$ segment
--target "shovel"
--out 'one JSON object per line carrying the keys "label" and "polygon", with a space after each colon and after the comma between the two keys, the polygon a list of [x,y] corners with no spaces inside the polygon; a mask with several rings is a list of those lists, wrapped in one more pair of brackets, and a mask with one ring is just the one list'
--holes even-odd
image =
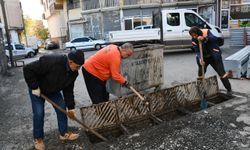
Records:
{"label": "shovel", "polygon": [[[206,99],[205,100],[206,92],[204,90],[204,81],[205,77],[204,70],[204,65],[206,64],[202,63],[201,65],[202,69],[202,76],[201,87],[199,86],[198,88],[203,88],[201,89],[200,90],[202,95],[201,98],[200,108],[202,109],[206,109],[208,107],[208,103]],[[202,42],[203,41],[199,40],[199,44],[200,56],[201,62],[204,62],[203,55],[203,49]]]}
{"label": "shovel", "polygon": [[[131,86],[129,86],[130,89],[143,101],[145,101],[145,98]],[[149,101],[148,103],[146,100],[145,105],[149,105]]]}
{"label": "shovel", "polygon": [[65,114],[71,119],[75,121],[81,125],[95,135],[99,138],[102,139],[102,140],[107,142],[108,140],[100,134],[92,129],[88,127],[88,126],[83,123],[78,119],[74,117],[75,118],[70,118],[70,115],[63,109],[55,103],[48,98],[48,97],[43,94],[41,94],[41,97],[47,101],[51,104],[56,108]]}

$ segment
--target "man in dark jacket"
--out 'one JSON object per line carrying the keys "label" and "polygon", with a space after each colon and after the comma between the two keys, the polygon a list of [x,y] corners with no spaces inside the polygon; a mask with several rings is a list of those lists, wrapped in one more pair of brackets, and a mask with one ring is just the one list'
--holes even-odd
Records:
{"label": "man in dark jacket", "polygon": [[[43,126],[44,124],[44,104],[45,100],[40,97],[41,92],[49,98],[63,109],[66,110],[66,106],[68,108],[68,112],[70,116],[75,117],[75,112],[74,108],[75,106],[73,90],[75,81],[78,75],[78,71],[84,62],[84,55],[82,51],[73,51],[68,54],[68,58],[66,55],[47,55],[40,57],[40,59],[29,64],[24,67],[23,70],[25,80],[29,88],[29,94],[31,101],[32,105],[33,117],[33,132],[35,148],[38,149],[43,149],[45,148],[43,140],[44,136]],[[68,124],[66,115],[55,108],[56,114],[57,114],[58,126],[60,134],[59,138],[62,140],[73,140],[77,139],[79,135],[68,132]],[[64,95],[62,97],[61,91]]]}
{"label": "man in dark jacket", "polygon": [[[198,78],[201,78],[202,74],[202,66],[200,65],[204,65],[204,71],[205,73],[208,66],[209,65],[211,65],[213,68],[218,74],[224,86],[227,90],[227,94],[230,96],[232,96],[232,92],[231,85],[227,76],[228,75],[225,71],[221,55],[222,53],[219,47],[217,37],[216,37],[207,29],[202,29],[202,30],[195,26],[190,29],[189,34],[191,35],[192,39],[192,44],[194,49],[196,53],[196,58],[198,66]],[[200,57],[199,40],[202,41],[203,54],[203,58],[204,62],[201,61]]]}

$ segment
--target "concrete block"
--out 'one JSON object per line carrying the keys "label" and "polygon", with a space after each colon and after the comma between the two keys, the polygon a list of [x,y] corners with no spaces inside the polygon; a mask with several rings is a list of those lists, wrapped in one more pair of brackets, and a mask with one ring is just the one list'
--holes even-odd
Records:
{"label": "concrete block", "polygon": [[[122,60],[121,69],[121,74],[125,76],[128,80],[131,85],[138,91],[148,89],[163,84],[163,46],[147,45],[146,47],[138,48],[136,48],[134,54],[130,57],[128,59],[124,59]],[[122,86],[112,79],[111,79],[107,81],[107,88],[108,92],[115,95],[119,97],[125,95],[132,93],[131,90],[128,89]]]}
{"label": "concrete block", "polygon": [[250,54],[250,46],[247,46],[245,47],[239,51],[228,57],[224,60],[224,63],[225,71],[229,71],[232,72],[232,77],[235,78],[240,78],[241,76],[245,76],[247,72],[248,62]]}

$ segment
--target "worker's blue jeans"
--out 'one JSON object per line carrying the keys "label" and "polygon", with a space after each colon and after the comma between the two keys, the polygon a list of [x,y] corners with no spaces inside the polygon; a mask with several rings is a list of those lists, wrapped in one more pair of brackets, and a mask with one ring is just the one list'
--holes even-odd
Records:
{"label": "worker's blue jeans", "polygon": [[[44,129],[43,131],[44,123],[44,105],[45,101],[43,98],[33,95],[31,89],[29,89],[29,94],[31,99],[33,114],[33,133],[34,139],[42,138],[43,140],[44,136]],[[57,115],[58,126],[60,134],[60,135],[64,135],[67,132],[68,128],[67,116],[65,114],[58,110],[54,107],[55,110]],[[56,92],[58,93],[50,94],[45,95],[51,100],[61,107],[62,109],[66,110],[66,106],[63,98],[61,93],[60,92]]]}

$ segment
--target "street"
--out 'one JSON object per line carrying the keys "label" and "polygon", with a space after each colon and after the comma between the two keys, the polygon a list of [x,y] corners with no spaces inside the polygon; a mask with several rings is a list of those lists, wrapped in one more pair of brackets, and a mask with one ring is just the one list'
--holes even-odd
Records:
{"label": "street", "polygon": [[[8,77],[0,78],[0,99],[1,103],[0,108],[0,126],[1,124],[0,133],[1,134],[0,141],[0,149],[6,150],[13,149],[33,149],[32,122],[32,113],[30,100],[28,96],[27,87],[23,78],[22,71],[22,67],[9,69],[14,76]],[[190,51],[186,52],[166,53],[164,55],[164,83],[162,88],[171,87],[180,84],[196,80],[197,74],[197,65],[195,59],[195,53]],[[83,141],[86,140],[81,128],[79,125],[69,120],[69,128],[80,133],[80,137],[76,142],[61,143],[58,138],[56,115],[50,104],[46,104],[44,129],[45,133],[45,143],[48,149],[88,149]],[[86,106],[90,106],[92,104],[88,95],[81,71],[79,71],[79,75],[76,80],[74,89],[78,119],[81,118],[79,108]],[[248,96],[250,95],[249,80],[244,80],[230,79],[233,91],[237,93],[242,93]],[[41,50],[39,54],[33,58],[25,59],[25,64],[38,59],[41,56],[45,54],[56,53],[62,53],[66,54],[66,52],[62,50],[49,50],[51,51]],[[222,48],[224,58],[236,52],[238,49],[230,49],[227,38],[224,45]],[[215,71],[209,66],[205,77],[217,75]],[[120,143],[115,141],[112,144],[117,146],[112,148],[104,144],[106,147],[102,149],[121,149],[117,145]],[[87,51],[85,54],[85,58],[87,58],[95,53],[95,51]],[[219,89],[225,90],[218,76]],[[250,141],[249,141],[244,144],[246,149],[250,148]],[[139,147],[136,149],[151,149],[146,146],[144,147]],[[250,131],[245,134],[250,140]],[[250,108],[248,103],[246,109],[249,113]],[[99,149],[100,148],[94,146],[93,149]],[[164,149],[158,145],[158,149]],[[187,149],[192,149],[192,147],[188,147]],[[248,124],[250,125],[248,117]],[[134,149],[131,147],[127,149]],[[235,149],[242,149],[238,147]],[[203,149],[209,149],[208,147]]]}

